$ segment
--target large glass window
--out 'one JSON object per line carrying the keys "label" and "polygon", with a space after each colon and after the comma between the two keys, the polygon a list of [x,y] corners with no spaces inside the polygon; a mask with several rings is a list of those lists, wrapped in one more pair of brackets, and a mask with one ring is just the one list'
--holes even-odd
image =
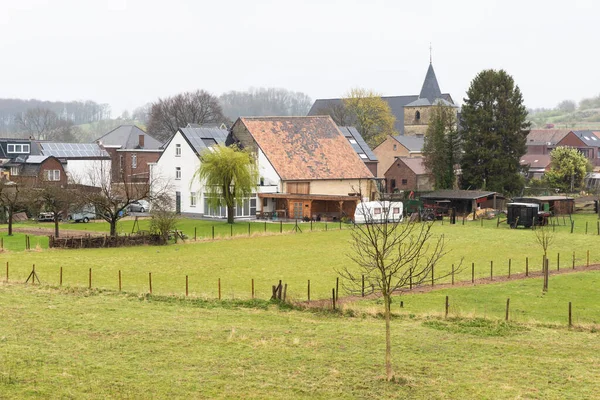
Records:
{"label": "large glass window", "polygon": [[[234,209],[235,217],[252,217],[256,215],[256,208],[257,202],[255,193],[250,196],[243,199],[241,203],[235,205]],[[209,206],[209,200],[210,196],[208,193],[204,193],[204,215],[209,216],[223,218],[227,217],[227,211],[226,207],[220,207],[214,208]]]}

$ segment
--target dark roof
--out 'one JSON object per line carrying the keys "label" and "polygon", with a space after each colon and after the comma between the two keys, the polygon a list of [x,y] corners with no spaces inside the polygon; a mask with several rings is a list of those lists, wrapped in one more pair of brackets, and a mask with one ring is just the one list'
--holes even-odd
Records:
{"label": "dark roof", "polygon": [[396,157],[396,160],[403,162],[409,169],[417,175],[427,175],[428,172],[424,164],[424,159],[420,157],[411,158],[409,157]]}
{"label": "dark roof", "polygon": [[[385,96],[380,97],[387,102],[392,112],[396,119],[394,129],[398,132],[402,134],[404,133],[404,107],[418,99],[418,95],[406,95],[404,96]],[[335,98],[333,99],[317,99],[309,111],[307,115],[310,116],[324,115],[324,110],[330,107],[342,104],[343,99],[339,98]],[[453,104],[452,97],[446,93],[441,95],[443,99]]]}
{"label": "dark roof", "polygon": [[60,158],[81,159],[110,158],[108,153],[96,143],[72,143],[50,142],[39,142],[42,154],[48,156],[52,156]]}
{"label": "dark roof", "polygon": [[284,180],[350,179],[365,178],[373,178],[373,175],[329,116],[308,116],[306,117],[243,117],[238,119],[234,125],[243,124],[256,142],[278,174]]}
{"label": "dark roof", "polygon": [[[200,155],[204,150],[217,144],[221,145],[224,144],[228,134],[228,130],[215,128],[199,128],[188,127],[184,128],[180,128],[179,131],[189,144],[197,155]],[[168,147],[168,143],[164,145]]]}
{"label": "dark roof", "polygon": [[436,99],[441,98],[442,94],[432,65],[430,62],[422,88],[418,98],[423,99],[427,99],[431,104]]}
{"label": "dark roof", "polygon": [[530,130],[527,136],[527,145],[547,145],[554,146],[572,131],[567,129],[547,130]]}
{"label": "dark roof", "polygon": [[407,136],[397,135],[392,137],[411,152],[422,152],[424,145],[424,138],[416,136]]}
{"label": "dark roof", "polygon": [[15,138],[0,138],[0,158],[6,159],[7,158],[12,159],[24,154],[18,153],[8,153],[7,144],[30,144],[30,150],[29,155],[41,155],[39,147],[36,142],[29,139]]}
{"label": "dark roof", "polygon": [[460,200],[471,200],[488,197],[497,193],[495,192],[486,191],[464,190],[439,190],[424,194],[419,197],[426,199],[437,199]]}
{"label": "dark roof", "polygon": [[[363,161],[378,161],[376,156],[362,137],[355,127],[351,126],[338,126],[343,135],[348,139],[353,148]],[[360,154],[362,154],[367,157],[366,159]],[[355,142],[353,144],[352,140]]]}
{"label": "dark roof", "polygon": [[[121,149],[140,149],[159,150],[161,147],[161,143],[152,137],[135,125],[120,125],[120,126],[112,130],[96,140],[100,144],[107,146],[120,146]],[[144,143],[143,147],[139,146],[139,136],[144,135]]]}
{"label": "dark roof", "polygon": [[578,130],[572,132],[581,139],[587,146],[594,147],[600,147],[600,138],[597,137],[594,131],[590,130]]}

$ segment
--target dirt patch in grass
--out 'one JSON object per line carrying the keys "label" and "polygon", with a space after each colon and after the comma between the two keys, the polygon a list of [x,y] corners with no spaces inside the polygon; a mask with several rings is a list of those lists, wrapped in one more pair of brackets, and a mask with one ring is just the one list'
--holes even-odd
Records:
{"label": "dirt patch in grass", "polygon": [[[13,228],[13,232],[16,232],[24,234],[39,236],[49,236],[54,234],[54,226],[32,227],[34,226],[25,228],[26,227]],[[61,237],[72,237],[77,238],[86,237],[90,235],[94,236],[97,235],[103,235],[107,232],[86,231],[71,229],[62,229],[62,227],[59,231]],[[7,232],[7,228],[0,230],[3,232]]]}

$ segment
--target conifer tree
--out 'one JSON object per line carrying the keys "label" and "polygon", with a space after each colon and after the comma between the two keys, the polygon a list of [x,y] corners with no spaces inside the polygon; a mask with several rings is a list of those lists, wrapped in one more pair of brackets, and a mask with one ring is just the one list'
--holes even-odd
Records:
{"label": "conifer tree", "polygon": [[471,83],[464,101],[461,118],[463,145],[463,152],[461,166],[462,173],[461,186],[465,189],[482,189],[510,194],[518,192],[524,186],[524,178],[521,172],[520,159],[526,152],[526,139],[530,124],[526,121],[527,113],[519,87],[515,85],[513,78],[503,70],[484,70],[477,75]]}
{"label": "conifer tree", "polygon": [[439,104],[433,107],[431,111],[430,121],[428,127],[424,140],[423,156],[426,168],[431,173],[435,189],[453,189],[455,181],[455,165],[459,162],[460,152],[459,134],[456,128],[456,115],[455,110],[451,107]]}

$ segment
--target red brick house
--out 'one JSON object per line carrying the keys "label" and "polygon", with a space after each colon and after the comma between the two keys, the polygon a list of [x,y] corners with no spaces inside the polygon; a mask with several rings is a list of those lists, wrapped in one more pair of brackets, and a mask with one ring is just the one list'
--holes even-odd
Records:
{"label": "red brick house", "polygon": [[386,192],[391,193],[399,191],[428,191],[433,190],[433,183],[430,174],[425,167],[422,158],[396,157],[395,161],[384,174],[386,185]]}

